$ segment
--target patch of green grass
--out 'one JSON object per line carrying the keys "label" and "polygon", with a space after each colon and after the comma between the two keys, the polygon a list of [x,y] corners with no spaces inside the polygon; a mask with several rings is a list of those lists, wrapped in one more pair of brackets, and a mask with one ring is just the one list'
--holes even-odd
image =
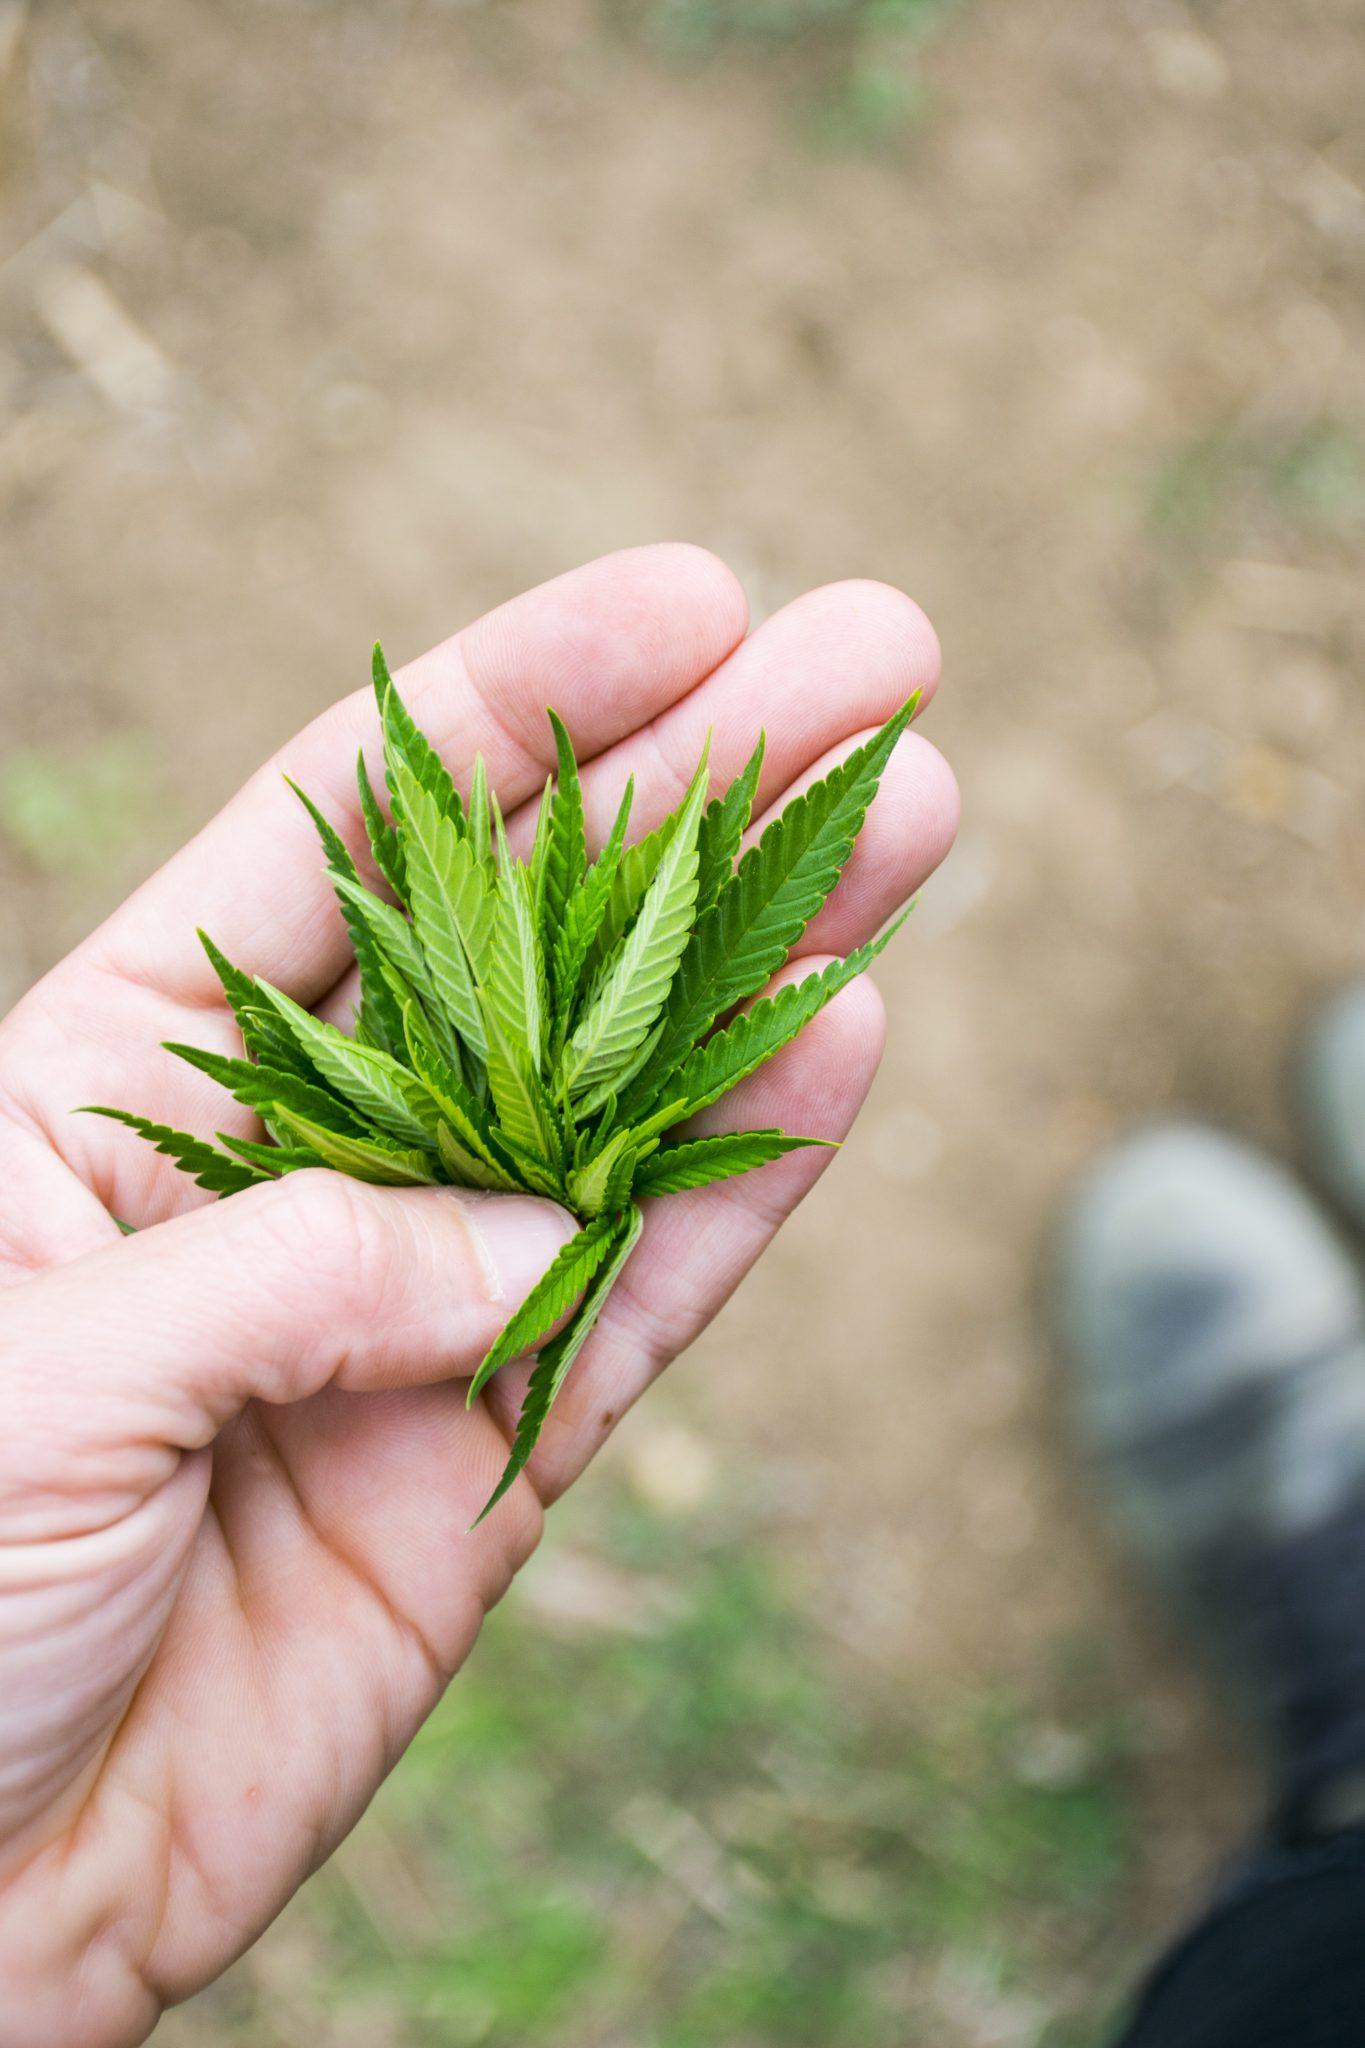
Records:
{"label": "patch of green grass", "polygon": [[1222,422],[1190,438],[1169,453],[1150,480],[1148,519],[1158,536],[1183,548],[1276,535],[1351,535],[1365,526],[1365,443],[1352,425],[1324,417],[1286,432]]}
{"label": "patch of green grass", "polygon": [[616,12],[667,58],[695,63],[737,46],[770,53],[791,52],[808,56],[814,77],[805,117],[806,132],[819,144],[836,148],[874,147],[893,138],[921,114],[926,97],[919,56],[924,45],[962,0],[642,0],[617,0]]}
{"label": "patch of green grass", "polygon": [[155,787],[146,762],[146,748],[129,734],[90,744],[73,758],[55,749],[33,748],[15,750],[0,758],[0,830],[22,856],[42,873],[60,877],[78,877],[104,866],[138,843],[154,810]]}
{"label": "patch of green grass", "polygon": [[[592,1505],[561,1512],[543,1568],[553,1589],[557,1562],[596,1587],[589,1622],[512,1597],[353,1840],[292,1911],[320,1962],[305,2002],[351,2028],[357,2014],[382,2016],[382,2040],[409,2048],[577,2048],[628,2040],[633,2048],[821,2048],[847,2040],[872,2048],[970,2038],[960,2015],[1012,2048],[1088,2048],[1127,1956],[1115,1955],[1113,1931],[1133,1849],[1123,1730],[1092,1687],[1062,1683],[1070,1705],[1060,1728],[1016,1698],[981,1697],[934,1719],[872,1707],[783,1584],[778,1561],[763,1551],[599,1490]],[[273,1999],[247,1967],[198,2005],[222,2048],[274,2043]]]}

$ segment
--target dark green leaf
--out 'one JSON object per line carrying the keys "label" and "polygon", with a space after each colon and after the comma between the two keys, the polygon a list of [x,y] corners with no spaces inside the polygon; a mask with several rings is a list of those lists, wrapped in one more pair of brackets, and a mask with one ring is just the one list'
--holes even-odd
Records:
{"label": "dark green leaf", "polygon": [[762,733],[748,762],[729,788],[709,805],[703,815],[698,840],[699,866],[697,917],[713,906],[730,875],[751,815],[765,751],[765,737]]}
{"label": "dark green leaf", "polygon": [[850,853],[893,747],[912,719],[919,699],[916,695],[869,741],[790,803],[744,856],[713,907],[700,921],[680,964],[664,1010],[665,1028],[653,1057],[622,1102],[627,1117],[659,1095],[694,1045],[722,1013],[764,985],[831,892]]}
{"label": "dark green leaf", "polygon": [[401,899],[406,894],[402,855],[395,829],[385,818],[371,783],[362,749],[357,760],[357,785],[368,838],[375,864],[394,893]]}
{"label": "dark green leaf", "polygon": [[370,927],[351,892],[361,888],[358,870],[345,842],[307,794],[287,777],[286,781],[313,821],[324,849],[340,909],[355,953],[361,987],[361,1010],[369,1039],[380,1049],[399,1057],[403,1043],[401,1013],[382,973]]}
{"label": "dark green leaf", "polygon": [[203,930],[199,930],[198,937],[219,979],[247,1051],[265,1063],[297,1072],[304,1078],[313,1078],[309,1064],[299,1050],[291,1034],[261,995],[254,981],[231,963]]}
{"label": "dark green leaf", "polygon": [[800,980],[786,984],[774,997],[764,998],[712,1036],[688,1057],[669,1084],[686,1102],[689,1116],[719,1099],[790,1041],[835,995],[873,962],[904,921],[903,916],[876,941]]}
{"label": "dark green leaf", "polygon": [[327,1164],[317,1154],[302,1146],[265,1143],[242,1139],[220,1131],[215,1133],[220,1143],[236,1156],[274,1176],[298,1170],[315,1169]]}
{"label": "dark green leaf", "polygon": [[320,1084],[305,1081],[296,1074],[232,1058],[186,1044],[166,1040],[164,1049],[201,1071],[227,1089],[238,1102],[268,1120],[279,1105],[285,1105],[335,1131],[345,1134],[365,1135],[365,1126],[348,1103]]}
{"label": "dark green leaf", "polygon": [[506,1324],[480,1364],[468,1390],[467,1405],[471,1408],[488,1380],[505,1365],[523,1354],[564,1315],[609,1255],[619,1226],[616,1217],[595,1219],[562,1246],[544,1274]]}
{"label": "dark green leaf", "polygon": [[636,1173],[634,1191],[638,1197],[676,1193],[742,1174],[796,1149],[830,1144],[825,1140],[787,1135],[777,1130],[754,1130],[708,1137],[661,1148],[644,1161]]}
{"label": "dark green leaf", "polygon": [[77,1112],[99,1115],[124,1124],[152,1144],[159,1153],[172,1159],[179,1169],[192,1177],[199,1186],[214,1194],[229,1195],[265,1182],[268,1177],[203,1140],[125,1110],[88,1104]]}
{"label": "dark green leaf", "polygon": [[637,1242],[644,1222],[639,1208],[631,1208],[626,1222],[609,1241],[610,1258],[568,1327],[543,1348],[529,1381],[513,1445],[501,1479],[475,1522],[476,1527],[500,1501],[528,1462],[537,1442],[547,1416],[571,1368],[593,1328],[620,1273]]}

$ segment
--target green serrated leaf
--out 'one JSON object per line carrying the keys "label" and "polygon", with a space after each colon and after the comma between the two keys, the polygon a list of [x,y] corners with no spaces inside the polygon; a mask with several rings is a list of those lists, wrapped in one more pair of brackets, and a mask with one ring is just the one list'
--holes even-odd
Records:
{"label": "green serrated leaf", "polygon": [[568,1327],[542,1350],[529,1381],[511,1452],[498,1483],[473,1526],[482,1521],[502,1499],[529,1460],[549,1412],[637,1242],[644,1222],[639,1208],[633,1208],[611,1244],[610,1257]]}
{"label": "green serrated leaf", "polygon": [[273,1176],[278,1176],[297,1170],[315,1169],[327,1163],[308,1148],[247,1140],[219,1131],[214,1134],[221,1144],[235,1155]]}
{"label": "green serrated leaf", "polygon": [[796,1149],[829,1145],[831,1141],[785,1134],[778,1130],[752,1130],[709,1137],[660,1148],[638,1166],[633,1191],[639,1197],[676,1193],[700,1187],[747,1172]]}
{"label": "green serrated leaf", "polygon": [[582,794],[577,764],[569,733],[553,708],[548,714],[556,745],[557,773],[551,808],[545,859],[544,890],[546,930],[557,931],[561,928],[567,904],[587,870],[587,851]]}
{"label": "green serrated leaf", "polygon": [[659,1013],[689,938],[697,888],[697,835],[706,786],[705,752],[678,816],[677,828],[659,863],[631,929],[603,969],[563,1055],[562,1077],[571,1096],[616,1080],[647,1037]]}
{"label": "green serrated leaf", "polygon": [[512,1315],[478,1367],[468,1390],[467,1405],[471,1408],[488,1380],[501,1368],[524,1353],[562,1317],[608,1257],[618,1225],[615,1218],[595,1218],[564,1245],[518,1309]]}
{"label": "green serrated leaf", "polygon": [[548,1024],[545,967],[526,868],[511,865],[508,857],[500,874],[494,932],[490,947],[483,991],[495,1010],[509,1042],[525,1049],[538,1072],[543,1058]]}
{"label": "green serrated leaf", "polygon": [[158,1123],[129,1111],[98,1105],[87,1105],[75,1112],[98,1115],[124,1124],[152,1144],[157,1152],[172,1159],[177,1167],[207,1191],[224,1196],[267,1182],[269,1177],[197,1137]]}
{"label": "green serrated leaf", "polygon": [[568,899],[560,926],[548,937],[552,952],[555,1022],[553,1050],[556,1061],[575,1018],[586,962],[599,935],[621,859],[634,791],[633,776],[628,780],[609,838],[602,851]]}
{"label": "green serrated leaf", "polygon": [[356,863],[342,838],[309,796],[287,776],[285,781],[311,817],[327,857],[332,882],[356,958],[361,987],[361,1011],[368,1040],[378,1048],[399,1057],[402,1045],[401,1015],[381,971],[370,926],[349,892],[361,887]]}
{"label": "green serrated leaf", "polygon": [[619,1074],[614,1074],[576,1100],[573,1108],[580,1120],[601,1114],[604,1127],[610,1128],[620,1097],[649,1062],[662,1037],[664,1022],[661,1017]]}
{"label": "green serrated leaf", "polygon": [[226,1056],[181,1042],[165,1041],[164,1049],[202,1072],[228,1090],[239,1103],[269,1120],[281,1103],[342,1134],[364,1135],[365,1126],[350,1105],[319,1083],[303,1081],[298,1075]]}
{"label": "green serrated leaf", "polygon": [[[632,1129],[627,1128],[616,1132],[602,1149],[569,1175],[568,1192],[570,1205],[578,1215],[593,1217],[608,1209],[618,1209],[629,1191],[643,1144]],[[613,1202],[610,1198],[624,1161],[624,1188]],[[652,1150],[650,1142],[645,1140],[642,1149]]]}
{"label": "green serrated leaf", "polygon": [[380,645],[376,643],[373,653],[373,680],[384,736],[386,774],[397,822],[403,802],[401,792],[395,788],[395,769],[401,763],[411,777],[435,803],[439,811],[459,832],[464,830],[463,804],[447,767],[411,717],[391,677]]}
{"label": "green serrated leaf", "polygon": [[[404,1013],[409,1052],[417,1078],[430,1096],[448,1138],[471,1163],[462,1169],[461,1176],[468,1184],[490,1189],[510,1190],[519,1184],[504,1170],[490,1147],[487,1119],[482,1107],[431,1042],[414,1005],[410,1005]],[[446,1161],[447,1146],[443,1146],[437,1129],[438,1150]]]}
{"label": "green serrated leaf", "polygon": [[315,1078],[308,1063],[299,1050],[291,1034],[268,1004],[263,1001],[253,979],[231,963],[203,930],[198,930],[198,937],[219,979],[248,1054],[267,1064],[296,1072],[304,1079]]}
{"label": "green serrated leaf", "polygon": [[409,903],[420,947],[436,991],[458,1033],[480,1059],[486,1058],[486,1032],[475,984],[487,972],[487,956],[494,925],[495,899],[472,838],[462,836],[400,762],[394,772],[404,808],[399,830],[408,883]]}
{"label": "green serrated leaf", "polygon": [[482,754],[477,754],[473,764],[469,813],[470,843],[476,859],[491,879],[492,871],[490,827],[490,795],[485,761]]}
{"label": "green serrated leaf", "polygon": [[438,1121],[436,1129],[436,1149],[442,1166],[450,1181],[457,1186],[486,1190],[495,1188],[505,1190],[516,1189],[520,1184],[498,1171],[498,1177],[494,1178],[492,1172],[476,1154],[463,1145],[444,1121]]}
{"label": "green serrated leaf", "polygon": [[394,1186],[435,1184],[438,1178],[426,1153],[393,1144],[376,1136],[352,1137],[330,1132],[285,1108],[280,1109],[279,1121],[330,1167],[373,1184]]}
{"label": "green serrated leaf", "polygon": [[401,851],[396,831],[385,817],[373,789],[362,750],[357,757],[357,786],[368,839],[376,866],[389,886],[401,900],[405,895],[405,878]]}
{"label": "green serrated leaf", "polygon": [[624,849],[618,861],[605,908],[587,958],[586,972],[594,977],[617,946],[636,915],[677,827],[680,811],[675,811],[643,839]]}
{"label": "green serrated leaf", "polygon": [[262,981],[257,985],[275,1006],[324,1080],[368,1121],[402,1145],[426,1146],[434,1142],[424,1114],[428,1099],[417,1079],[387,1053],[362,1045],[304,1009],[273,986]]}
{"label": "green serrated leaf", "polygon": [[699,858],[697,916],[701,916],[713,905],[731,874],[752,812],[765,751],[765,737],[762,733],[746,766],[723,794],[709,804],[702,818],[698,839]]}
{"label": "green serrated leaf", "polygon": [[524,1045],[510,1040],[502,1025],[497,1009],[490,1002],[484,1007],[487,1026],[486,1074],[499,1125],[511,1141],[544,1165],[558,1165],[561,1158],[561,1140],[553,1105]]}
{"label": "green serrated leaf", "polygon": [[791,1040],[844,987],[869,967],[904,923],[904,915],[876,940],[817,972],[785,986],[773,997],[763,999],[709,1038],[687,1058],[670,1083],[686,1101],[689,1116],[721,1098]]}
{"label": "green serrated leaf", "polygon": [[441,1056],[459,1071],[464,1061],[460,1039],[450,1023],[414,929],[400,911],[358,884],[337,877],[333,886],[351,902],[357,915],[365,921],[375,948],[377,966],[399,1011],[400,1033],[406,1048],[406,1035],[401,1024],[403,1008],[416,999]]}
{"label": "green serrated leaf", "polygon": [[653,1057],[622,1101],[628,1118],[670,1085],[676,1069],[718,1016],[765,984],[832,890],[848,858],[893,747],[910,722],[919,701],[917,694],[868,742],[790,803],[744,856],[711,910],[701,919],[683,955],[664,1010],[665,1028]]}
{"label": "green serrated leaf", "polygon": [[548,948],[551,940],[546,928],[545,908],[546,896],[546,860],[549,842],[553,793],[553,779],[547,778],[537,813],[537,821],[529,867],[530,886],[536,926],[543,947]]}

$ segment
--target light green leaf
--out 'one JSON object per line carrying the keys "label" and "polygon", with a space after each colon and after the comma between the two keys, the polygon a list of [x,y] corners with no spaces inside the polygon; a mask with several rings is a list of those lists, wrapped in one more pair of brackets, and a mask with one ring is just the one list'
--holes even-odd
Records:
{"label": "light green leaf", "polygon": [[791,801],[742,859],[711,910],[701,919],[683,955],[664,1010],[665,1029],[651,1061],[622,1102],[628,1117],[668,1087],[678,1066],[719,1015],[763,986],[829,895],[851,851],[892,749],[912,718],[919,700],[916,694],[869,742],[854,751],[827,776]]}
{"label": "light green leaf", "polygon": [[706,785],[705,752],[678,817],[676,832],[661,859],[632,926],[589,994],[583,1015],[564,1052],[562,1070],[564,1084],[571,1095],[616,1079],[647,1037],[662,1006],[689,937],[697,887],[697,834]]}
{"label": "light green leaf", "polygon": [[553,708],[548,713],[554,735],[557,755],[557,775],[551,807],[544,880],[545,930],[551,932],[560,930],[567,902],[587,871],[587,854],[582,796],[576,759],[568,732]]}
{"label": "light green leaf", "polygon": [[325,1081],[382,1131],[404,1145],[430,1145],[434,1140],[425,1120],[428,1097],[413,1075],[387,1054],[362,1045],[305,1010],[267,982],[257,985],[276,1007]]}
{"label": "light green leaf", "polygon": [[421,1151],[394,1145],[378,1137],[359,1138],[336,1134],[283,1107],[279,1113],[280,1122],[330,1167],[361,1180],[375,1184],[392,1186],[436,1184],[437,1178],[430,1158]]}
{"label": "light green leaf", "polygon": [[790,1041],[834,996],[873,962],[904,922],[904,916],[872,943],[800,980],[786,984],[774,997],[764,998],[710,1037],[688,1057],[669,1084],[686,1100],[689,1116],[719,1099]]}
{"label": "light green leaf", "polygon": [[500,1480],[473,1526],[477,1526],[502,1499],[530,1458],[549,1412],[637,1242],[644,1222],[639,1208],[631,1208],[626,1222],[611,1243],[610,1257],[569,1326],[543,1348],[530,1378],[510,1455]]}
{"label": "light green leaf", "polygon": [[524,1353],[564,1315],[610,1253],[619,1226],[616,1217],[594,1219],[564,1245],[518,1309],[514,1312],[482,1361],[468,1389],[467,1404],[471,1408],[488,1380],[501,1368]]}
{"label": "light green leaf", "polygon": [[498,890],[495,926],[489,951],[483,992],[495,1009],[510,1043],[526,1050],[537,1072],[543,1059],[548,1021],[545,965],[535,918],[527,870],[504,853]]}
{"label": "light green leaf", "polygon": [[658,1141],[642,1141],[635,1130],[624,1128],[614,1134],[597,1154],[571,1173],[568,1182],[569,1203],[577,1214],[592,1217],[609,1208],[620,1208],[622,1197],[613,1203],[608,1199],[621,1165],[626,1164],[625,1193],[629,1193],[633,1172],[642,1150],[651,1151]]}
{"label": "light green leaf", "polygon": [[637,913],[660,862],[677,829],[680,811],[675,811],[643,839],[625,848],[620,857],[612,881],[607,903],[588,955],[587,972],[594,976],[615,949]]}
{"label": "light green leaf", "polygon": [[373,652],[373,681],[384,733],[385,765],[396,822],[402,806],[402,794],[395,786],[395,769],[401,762],[413,780],[434,800],[438,810],[459,832],[464,830],[463,806],[451,775],[438,754],[414,722],[392,680],[381,648],[377,642]]}
{"label": "light green leaf", "polygon": [[486,1007],[488,1084],[499,1123],[512,1142],[546,1165],[558,1165],[561,1155],[561,1141],[552,1103],[522,1044],[510,1040],[491,1001]]}
{"label": "light green leaf", "polygon": [[634,791],[634,777],[628,779],[608,841],[583,879],[568,897],[562,922],[549,938],[552,948],[556,1059],[573,1020],[585,964],[601,928],[622,855]]}
{"label": "light green leaf", "polygon": [[404,809],[399,831],[407,876],[410,906],[418,939],[436,991],[461,1036],[481,1059],[486,1053],[486,1033],[474,983],[485,974],[494,916],[494,898],[471,839],[462,836],[400,762],[394,774]]}
{"label": "light green leaf", "polygon": [[500,1169],[491,1168],[475,1153],[463,1144],[444,1121],[438,1121],[436,1132],[437,1153],[446,1174],[455,1185],[486,1190],[517,1190],[522,1185]]}
{"label": "light green leaf", "polygon": [[529,866],[531,892],[537,932],[541,935],[542,947],[548,947],[550,940],[545,921],[546,859],[549,842],[554,780],[547,778],[537,814],[537,823]]}
{"label": "light green leaf", "polygon": [[157,1152],[172,1159],[179,1169],[192,1177],[199,1186],[212,1193],[228,1195],[267,1181],[268,1177],[195,1136],[178,1131],[131,1112],[105,1106],[86,1105],[77,1112],[99,1115],[126,1125],[152,1144]]}
{"label": "light green leaf", "polygon": [[[491,1189],[511,1189],[519,1184],[504,1170],[490,1149],[487,1118],[481,1105],[439,1054],[413,1004],[405,1012],[408,1048],[417,1077],[431,1098],[447,1135],[473,1163],[460,1174],[470,1184]],[[445,1160],[447,1148],[442,1145],[438,1128],[438,1148]]]}
{"label": "light green leaf", "polygon": [[473,764],[469,814],[470,843],[476,859],[491,878],[490,801],[486,765],[482,754],[477,754]]}
{"label": "light green leaf", "polygon": [[[613,1105],[650,1061],[663,1033],[664,1021],[662,1016],[618,1074],[613,1074],[578,1098],[573,1105],[576,1116],[581,1119],[587,1119],[607,1110],[608,1105]],[[609,1125],[613,1119],[610,1114],[603,1119]]]}
{"label": "light green leaf", "polygon": [[633,1192],[639,1197],[682,1192],[747,1172],[798,1148],[829,1145],[830,1141],[787,1135],[777,1130],[754,1130],[709,1137],[660,1148],[638,1167]]}
{"label": "light green leaf", "polygon": [[336,877],[333,887],[351,903],[357,915],[365,922],[375,946],[379,967],[400,1015],[407,1002],[418,998],[426,1021],[443,1058],[452,1066],[462,1062],[461,1042],[450,1023],[414,929],[400,911],[357,883]]}

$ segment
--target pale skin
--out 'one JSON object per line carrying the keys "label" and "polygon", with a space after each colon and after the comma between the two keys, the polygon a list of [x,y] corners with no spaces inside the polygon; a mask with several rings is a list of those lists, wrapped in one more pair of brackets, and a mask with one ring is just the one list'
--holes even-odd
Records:
{"label": "pale skin", "polygon": [[[203,1077],[158,1050],[167,1037],[237,1051],[236,1034],[193,930],[202,923],[235,961],[340,1021],[348,1016],[347,947],[309,825],[280,778],[289,772],[363,850],[352,767],[358,745],[379,768],[374,700],[363,690],[322,716],[0,1024],[0,1967],[2,2048],[126,2048],[240,1955],[350,1828],[473,1647],[483,1617],[536,1547],[545,1510],[578,1476],[627,1409],[716,1312],[833,1155],[803,1151],[744,1179],[651,1204],[643,1241],[569,1381],[527,1472],[486,1524],[465,1533],[501,1469],[528,1367],[509,1367],[469,1412],[464,1385],[486,1346],[572,1226],[562,1211],[531,1198],[369,1188],[334,1174],[301,1174],[216,1204],[120,1126],[71,1114],[87,1100],[127,1105],[182,1129],[251,1133],[252,1120]],[[675,804],[711,726],[713,789],[739,770],[761,725],[769,740],[757,813],[772,810],[938,674],[934,634],[912,601],[878,583],[833,584],[794,602],[751,634],[735,577],[700,549],[666,545],[607,557],[503,606],[406,669],[399,686],[460,779],[481,749],[505,804],[534,800],[553,757],[544,704],[562,712],[583,757],[590,832],[604,836],[627,773],[635,773],[640,832]],[[915,890],[948,850],[957,818],[953,779],[934,749],[913,731],[898,746],[854,857],[787,974],[860,944]],[[842,1139],[873,1078],[885,1034],[880,999],[865,978],[703,1122],[711,1130],[758,1124]]]}

